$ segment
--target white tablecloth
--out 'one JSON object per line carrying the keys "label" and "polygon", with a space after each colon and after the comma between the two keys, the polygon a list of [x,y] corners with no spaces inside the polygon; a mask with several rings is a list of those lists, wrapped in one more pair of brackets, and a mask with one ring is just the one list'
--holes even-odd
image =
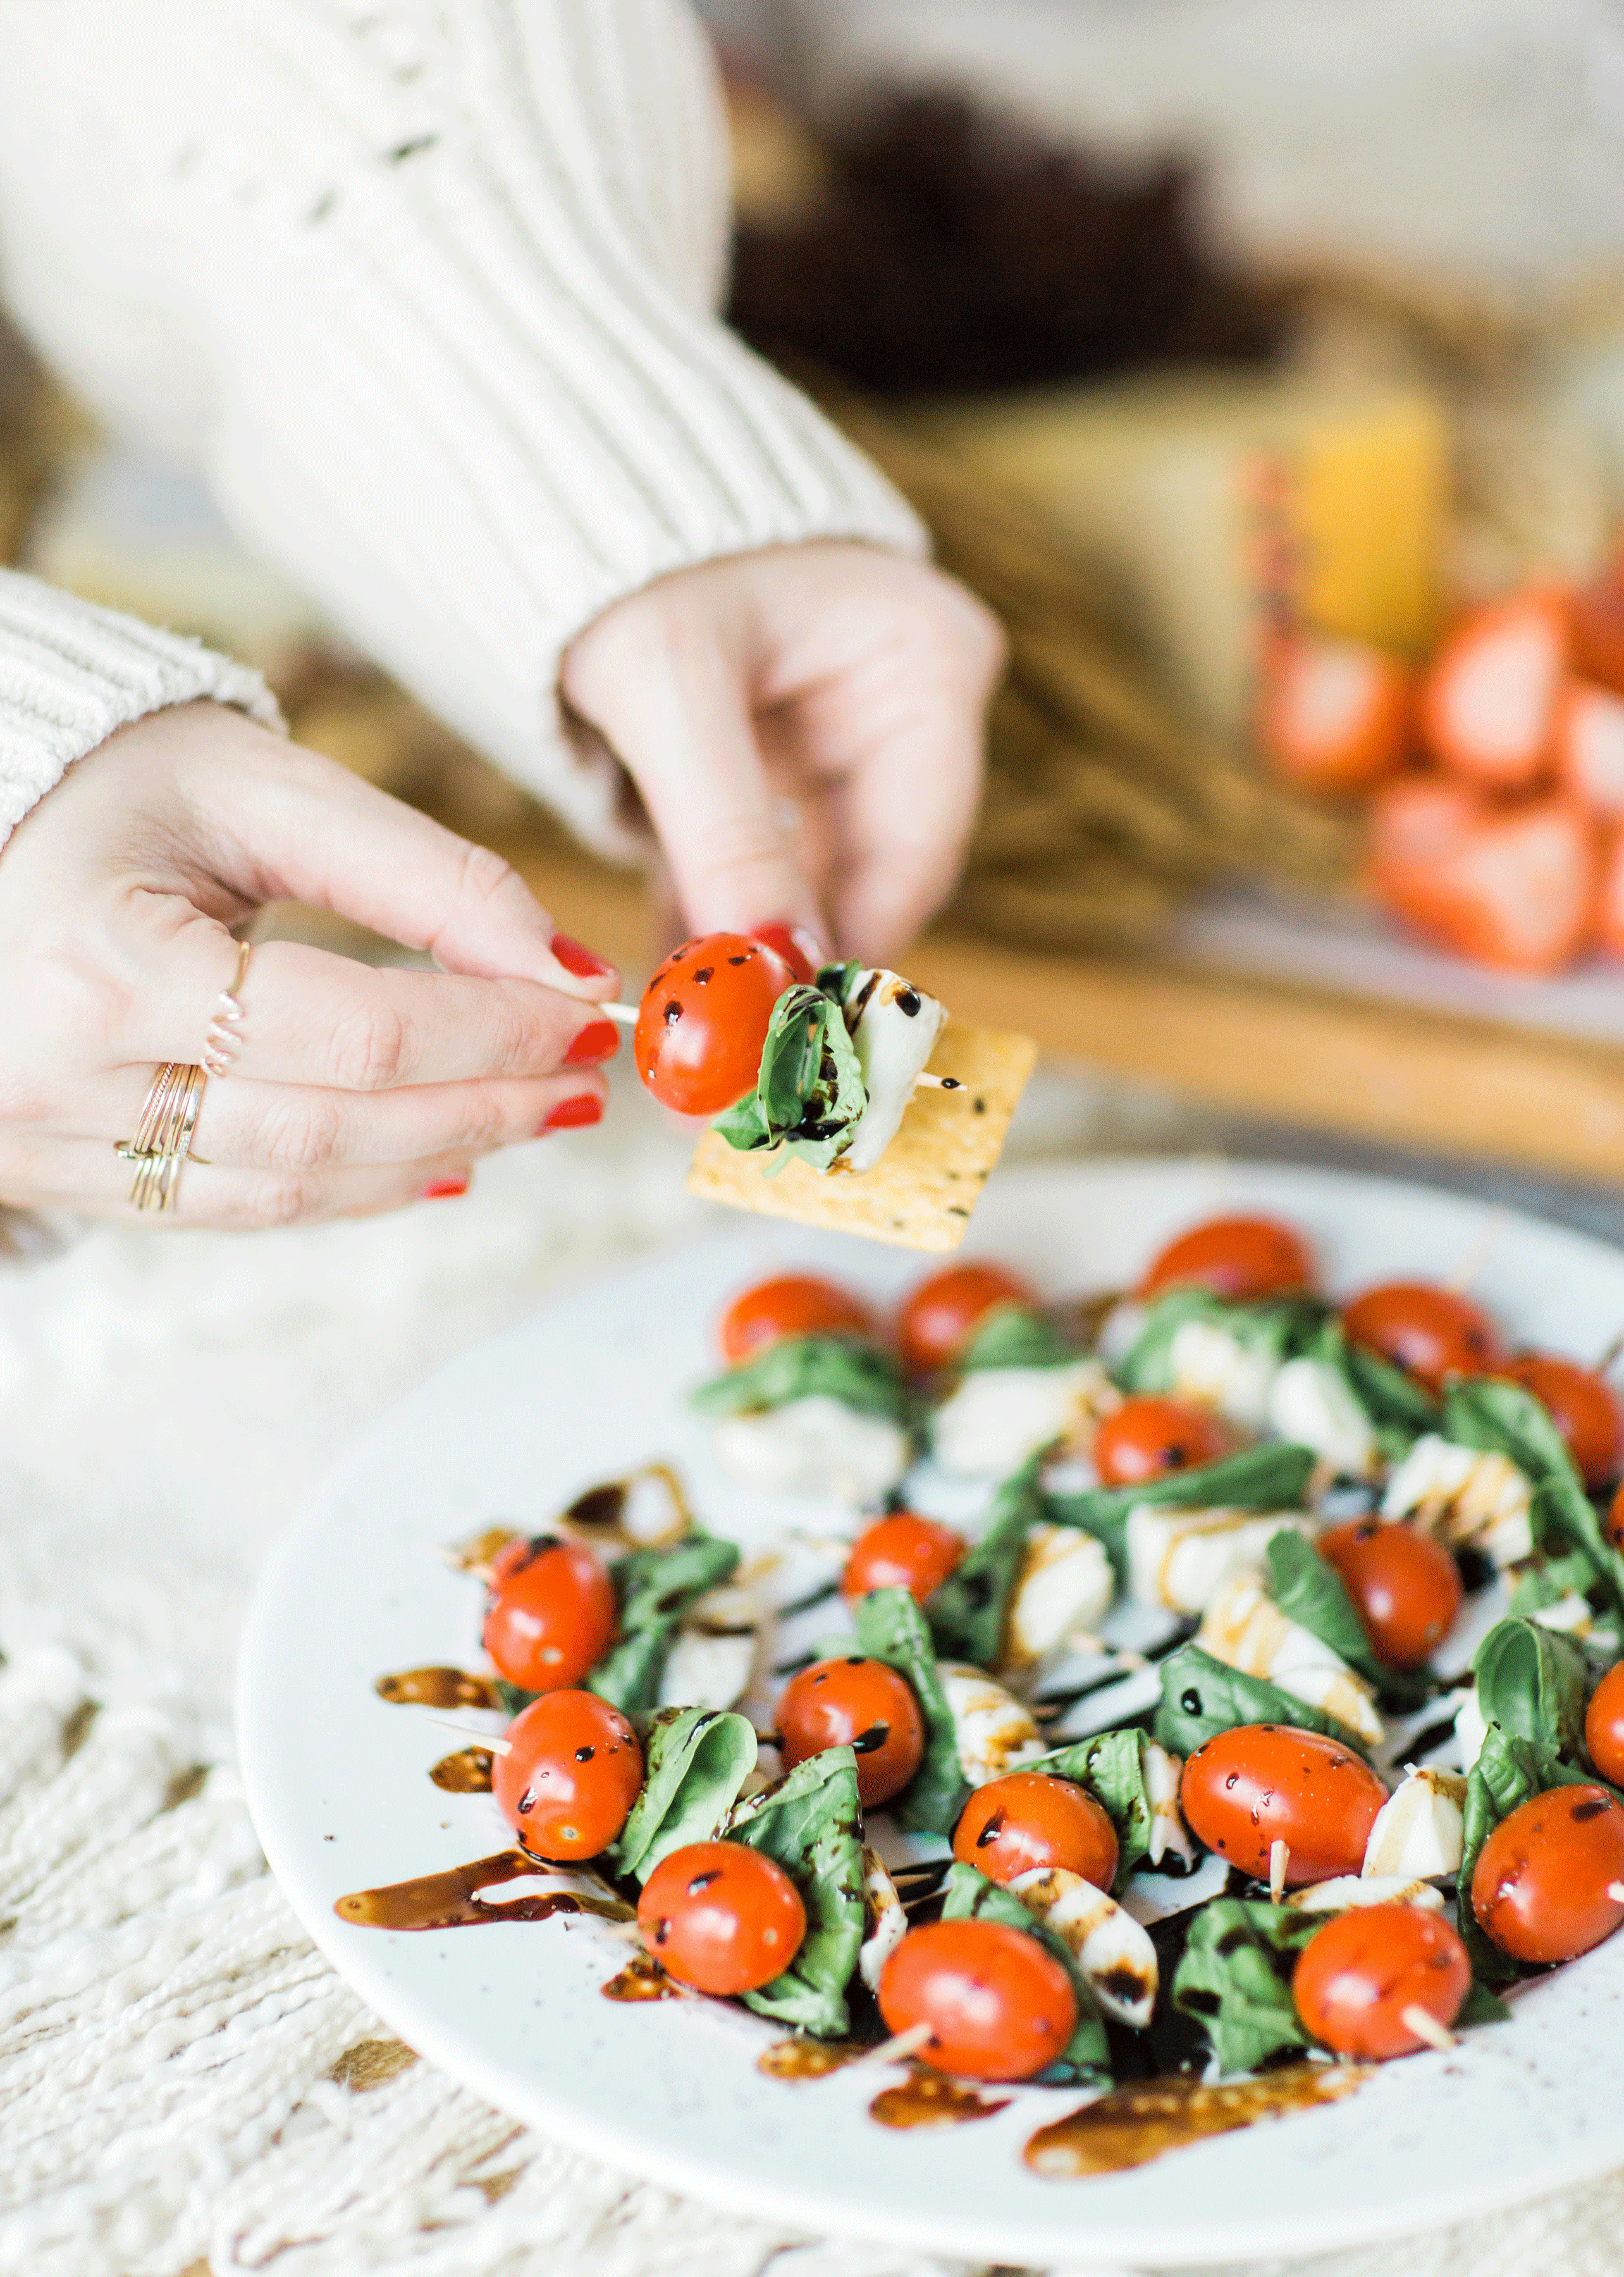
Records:
{"label": "white tablecloth", "polygon": [[[234,1646],[261,1556],[313,1481],[365,1423],[438,1361],[522,1313],[560,1282],[702,1222],[680,1192],[681,1148],[636,1099],[618,1104],[604,1132],[530,1147],[482,1169],[472,1197],[366,1223],[252,1239],[101,1231],[0,1290],[0,2271],[11,2277],[201,2277],[270,2268],[280,2277],[932,2277],[944,2265],[884,2250],[807,2242],[672,2198],[536,2138],[409,2055],[317,1956],[263,1868],[232,1770],[231,1692]],[[1468,2232],[1296,2266],[1296,2276],[1491,2277],[1561,2269],[1585,2277],[1624,2268],[1624,2180]]]}

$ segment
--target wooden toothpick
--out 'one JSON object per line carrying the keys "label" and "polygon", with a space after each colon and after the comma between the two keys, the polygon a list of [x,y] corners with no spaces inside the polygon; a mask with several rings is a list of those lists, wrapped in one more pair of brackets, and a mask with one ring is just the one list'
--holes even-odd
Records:
{"label": "wooden toothpick", "polygon": [[420,1719],[434,1727],[460,1738],[473,1745],[494,1754],[505,1754],[511,1751],[511,1742],[474,1731],[438,1717],[429,1716]]}

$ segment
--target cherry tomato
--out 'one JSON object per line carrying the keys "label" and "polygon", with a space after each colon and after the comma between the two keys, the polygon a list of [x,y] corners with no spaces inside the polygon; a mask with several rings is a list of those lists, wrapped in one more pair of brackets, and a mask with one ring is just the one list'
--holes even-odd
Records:
{"label": "cherry tomato", "polygon": [[1615,1785],[1624,1784],[1624,1661],[1607,1671],[1596,1687],[1590,1702],[1585,1723],[1585,1745],[1592,1763],[1604,1778]]}
{"label": "cherry tomato", "polygon": [[1591,1785],[1569,1785],[1537,1794],[1511,1812],[1489,1836],[1478,1855],[1471,1883],[1471,1906],[1480,1925],[1496,1945],[1519,1961],[1545,1963],[1570,1960],[1604,1941],[1624,1922],[1624,1809],[1605,1789]]}
{"label": "cherry tomato", "polygon": [[932,2036],[916,2052],[939,2070],[975,2078],[1014,2081],[1042,2070],[1063,2052],[1076,2025],[1076,1999],[1066,1970],[1036,1938],[1006,1925],[974,1919],[937,1923],[909,1930],[893,1952],[881,1976],[877,1997],[883,2018],[892,2035],[928,2022]]}
{"label": "cherry tomato", "polygon": [[1169,1473],[1212,1462],[1227,1451],[1231,1442],[1219,1420],[1210,1411],[1180,1400],[1153,1396],[1133,1396],[1097,1425],[1092,1455],[1102,1484],[1110,1487],[1137,1483]]}
{"label": "cherry tomato", "polygon": [[1015,1772],[976,1787],[960,1815],[952,1836],[953,1855],[1002,1885],[1029,1870],[1051,1867],[1067,1868],[1099,1888],[1109,1891],[1117,1871],[1119,1845],[1112,1822],[1097,1799],[1076,1782],[1041,1772]]}
{"label": "cherry tomato", "polygon": [[619,1835],[643,1782],[644,1761],[640,1743],[626,1717],[597,1695],[580,1690],[550,1691],[522,1710],[506,1730],[507,1751],[495,1755],[491,1783],[497,1801],[516,1831],[522,1848],[555,1863],[596,1857]]}
{"label": "cherry tomato", "polygon": [[1388,1797],[1381,1779],[1356,1753],[1332,1738],[1284,1725],[1254,1725],[1235,1727],[1208,1740],[1189,1757],[1181,1777],[1180,1801],[1186,1820],[1203,1843],[1256,1879],[1269,1878],[1271,1846],[1278,1839],[1288,1847],[1286,1882],[1292,1887],[1361,1870],[1371,1824]]}
{"label": "cherry tomato", "polygon": [[898,1341],[905,1365],[914,1375],[929,1375],[951,1365],[990,1311],[1003,1305],[1036,1307],[1042,1302],[1037,1290],[1022,1275],[993,1264],[968,1263],[943,1269],[919,1284],[904,1302],[897,1324]]}
{"label": "cherry tomato", "polygon": [[1412,2053],[1428,2044],[1406,2021],[1407,2012],[1418,2007],[1446,2029],[1453,2025],[1471,1984],[1470,1962],[1458,1933],[1438,1915],[1405,1903],[1356,1907],[1330,1920],[1305,1945],[1296,1963],[1292,1989],[1300,2018],[1310,2035],[1339,2054],[1362,2060],[1383,2060]]}
{"label": "cherry tomato", "polygon": [[1461,1603],[1462,1586],[1456,1563],[1440,1543],[1403,1524],[1364,1519],[1334,1527],[1318,1537],[1316,1546],[1341,1578],[1377,1656],[1396,1670],[1421,1668],[1452,1626]]}
{"label": "cherry tomato", "polygon": [[1594,1490],[1617,1478],[1624,1458],[1624,1410],[1611,1385],[1599,1375],[1560,1356],[1529,1352],[1513,1360],[1500,1371],[1538,1399],[1551,1415],[1587,1486]]}
{"label": "cherry tomato", "polygon": [[860,1800],[866,1809],[884,1803],[909,1784],[922,1760],[925,1740],[924,1723],[912,1687],[884,1662],[860,1656],[822,1660],[794,1676],[782,1694],[778,1720],[785,1769],[826,1748],[849,1743],[856,1753]]}
{"label": "cherry tomato", "polygon": [[637,1918],[646,1948],[672,1976],[700,1991],[725,1997],[759,1989],[786,1969],[806,1935],[806,1916],[801,1895],[787,1874],[775,1862],[749,1845],[725,1840],[691,1844],[666,1854],[649,1877],[640,1896]]}
{"label": "cherry tomato", "polygon": [[718,1325],[718,1341],[723,1357],[729,1367],[740,1366],[785,1338],[816,1336],[866,1335],[873,1329],[873,1314],[863,1301],[835,1283],[818,1276],[790,1274],[773,1277],[746,1290],[728,1306]]}
{"label": "cherry tomato", "polygon": [[1226,1298],[1241,1301],[1310,1289],[1317,1282],[1317,1261],[1303,1238],[1292,1227],[1273,1219],[1241,1215],[1213,1218],[1188,1230],[1157,1253],[1136,1292],[1145,1301],[1179,1286],[1202,1286]]}
{"label": "cherry tomato", "polygon": [[754,1090],[774,1005],[796,976],[776,950],[739,933],[717,933],[686,942],[657,971],[641,999],[634,1035],[634,1059],[641,1079],[660,1102],[683,1115],[711,1117]]}
{"label": "cherry tomato", "polygon": [[946,1525],[909,1512],[899,1512],[878,1519],[866,1528],[854,1541],[840,1583],[842,1594],[852,1601],[876,1588],[903,1587],[922,1604],[955,1571],[968,1547],[963,1537]]}
{"label": "cherry tomato", "polygon": [[816,979],[820,960],[817,943],[805,927],[776,921],[755,927],[750,937],[782,956],[795,979],[810,985]]}
{"label": "cherry tomato", "polygon": [[483,1647],[505,1679],[528,1690],[544,1692],[577,1684],[600,1659],[614,1635],[618,1614],[614,1588],[604,1565],[586,1546],[544,1535],[508,1543],[493,1562],[482,1634]]}
{"label": "cherry tomato", "polygon": [[1506,1358],[1498,1331],[1485,1313],[1462,1296],[1434,1284],[1396,1282],[1379,1285],[1362,1293],[1342,1310],[1342,1323],[1351,1339],[1412,1375],[1429,1390],[1438,1392],[1450,1375],[1476,1375],[1500,1370]]}

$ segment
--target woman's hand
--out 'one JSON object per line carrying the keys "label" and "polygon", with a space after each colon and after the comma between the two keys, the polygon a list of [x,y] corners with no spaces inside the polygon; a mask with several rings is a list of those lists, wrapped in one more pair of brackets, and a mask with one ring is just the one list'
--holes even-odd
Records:
{"label": "woman's hand", "polygon": [[385,1210],[435,1192],[462,1192],[474,1158],[498,1146],[600,1119],[605,1087],[595,1068],[618,1048],[618,1030],[593,1009],[616,994],[613,971],[561,935],[508,866],[318,757],[213,704],[162,711],[119,732],[75,766],[19,826],[0,858],[0,1202],[125,1217],[132,1171],[114,1145],[133,1134],[158,1062],[199,1062],[219,994],[232,983],[238,948],[226,931],[264,901],[292,896],[341,913],[434,957],[439,971],[372,968],[301,945],[269,942],[255,949],[242,990],[241,1053],[229,1075],[209,1080],[179,1191],[178,1218],[148,1221],[251,1228]]}
{"label": "woman's hand", "polygon": [[863,544],[817,542],[730,557],[666,577],[614,605],[575,639],[565,659],[561,688],[571,706],[605,738],[636,784],[658,835],[690,931],[786,923],[809,925],[823,943],[873,963],[896,956],[952,888],[974,818],[980,785],[983,712],[1003,663],[1003,638],[990,612],[940,572]]}

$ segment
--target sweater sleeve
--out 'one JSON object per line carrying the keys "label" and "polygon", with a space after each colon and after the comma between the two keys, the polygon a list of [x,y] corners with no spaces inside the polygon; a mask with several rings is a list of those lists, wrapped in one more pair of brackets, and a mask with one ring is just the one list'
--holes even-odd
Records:
{"label": "sweater sleeve", "polygon": [[620,842],[613,762],[572,742],[555,696],[560,655],[572,636],[616,599],[665,573],[737,551],[837,535],[922,552],[920,525],[878,472],[717,320],[727,234],[726,142],[707,48],[682,0],[0,0],[0,248],[11,301],[44,349],[115,423],[200,461],[240,534],[315,598],[333,621],[470,740],[610,850]]}
{"label": "sweater sleeve", "polygon": [[164,707],[207,697],[243,710],[269,727],[280,725],[277,706],[258,674],[188,640],[63,594],[28,577],[0,570],[0,842],[75,760],[87,754],[120,727]]}

